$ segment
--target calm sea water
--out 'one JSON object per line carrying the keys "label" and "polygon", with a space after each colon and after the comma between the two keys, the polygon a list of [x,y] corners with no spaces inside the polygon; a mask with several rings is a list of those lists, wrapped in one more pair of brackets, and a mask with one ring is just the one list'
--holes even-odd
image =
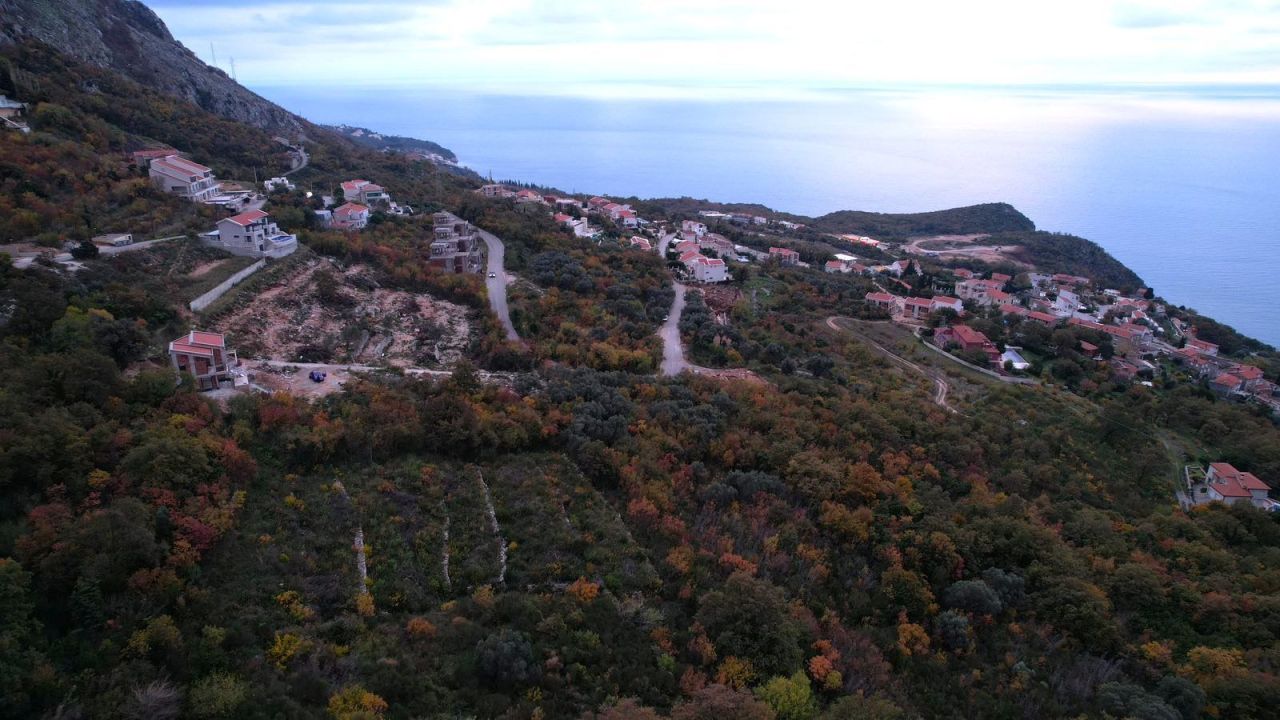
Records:
{"label": "calm sea water", "polygon": [[992,201],[1011,202],[1045,230],[1068,232],[1095,240],[1175,304],[1184,304],[1276,346],[1280,339],[1280,99],[1136,94],[944,92],[871,92],[832,94],[783,101],[599,100],[559,97],[482,96],[426,89],[262,88],[264,95],[315,121],[359,125],[388,133],[432,139],[455,151],[463,164],[493,178],[526,180],[573,191],[647,197],[684,195],[728,202],[759,202],[778,210],[815,215],[842,209],[900,212],[931,210]]}

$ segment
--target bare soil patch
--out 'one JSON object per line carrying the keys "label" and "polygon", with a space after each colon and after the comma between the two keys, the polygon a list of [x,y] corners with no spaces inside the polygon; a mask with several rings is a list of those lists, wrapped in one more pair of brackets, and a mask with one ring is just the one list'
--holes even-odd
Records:
{"label": "bare soil patch", "polygon": [[[255,296],[247,297],[217,321],[215,329],[227,334],[242,358],[261,358],[294,362],[341,363],[403,367],[445,367],[460,359],[469,343],[472,330],[465,307],[426,295],[382,287],[376,272],[366,265],[358,264],[343,268],[329,259],[318,259],[301,266]],[[295,380],[295,389],[303,384]]]}

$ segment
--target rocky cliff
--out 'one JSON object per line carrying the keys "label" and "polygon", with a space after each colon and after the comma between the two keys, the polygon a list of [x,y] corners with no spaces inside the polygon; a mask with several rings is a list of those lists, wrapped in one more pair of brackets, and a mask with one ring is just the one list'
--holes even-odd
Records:
{"label": "rocky cliff", "polygon": [[0,0],[0,44],[36,39],[84,62],[116,71],[142,84],[189,101],[210,112],[255,126],[275,134],[290,138],[300,137],[308,125],[295,115],[241,86],[220,70],[206,65],[196,55],[174,39],[161,19],[142,3],[135,0]]}

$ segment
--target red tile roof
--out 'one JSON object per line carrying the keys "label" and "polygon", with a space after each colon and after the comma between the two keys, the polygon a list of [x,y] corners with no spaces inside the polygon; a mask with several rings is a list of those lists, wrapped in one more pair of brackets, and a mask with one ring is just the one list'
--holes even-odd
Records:
{"label": "red tile roof", "polygon": [[225,219],[240,226],[245,227],[253,223],[269,216],[269,214],[261,210],[252,210]]}
{"label": "red tile roof", "polygon": [[1212,382],[1213,384],[1231,388],[1237,388],[1242,384],[1242,380],[1237,376],[1227,373],[1222,373],[1214,378]]}
{"label": "red tile roof", "polygon": [[1221,494],[1230,497],[1247,497],[1252,495],[1252,491],[1269,491],[1269,486],[1251,473],[1239,471],[1230,464],[1221,462],[1210,464],[1211,470],[1216,477],[1211,486]]}
{"label": "red tile roof", "polygon": [[1248,365],[1237,365],[1231,370],[1237,375],[1244,380],[1248,381],[1253,380],[1260,380],[1263,376],[1263,372],[1259,367]]}
{"label": "red tile roof", "polygon": [[363,212],[367,212],[369,208],[361,204],[348,202],[333,211],[334,217],[353,217]]}
{"label": "red tile roof", "polygon": [[153,167],[157,164],[166,165],[178,171],[198,176],[210,173],[211,169],[207,167],[176,155],[169,155],[152,161]]}
{"label": "red tile roof", "polygon": [[188,336],[188,342],[218,347],[225,347],[225,335],[218,333],[192,330]]}
{"label": "red tile roof", "polygon": [[865,299],[868,301],[885,303],[894,301],[894,296],[888,293],[877,292],[866,293]]}

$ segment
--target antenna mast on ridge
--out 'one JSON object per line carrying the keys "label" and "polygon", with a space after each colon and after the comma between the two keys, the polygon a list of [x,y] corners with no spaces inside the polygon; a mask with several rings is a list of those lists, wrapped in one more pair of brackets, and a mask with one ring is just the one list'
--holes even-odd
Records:
{"label": "antenna mast on ridge", "polygon": [[234,82],[236,79],[236,70],[234,57],[231,57],[230,60],[231,70],[231,74]]}
{"label": "antenna mast on ridge", "polygon": [[217,67],[216,50],[212,41],[211,40],[210,44],[212,60],[212,66]]}

